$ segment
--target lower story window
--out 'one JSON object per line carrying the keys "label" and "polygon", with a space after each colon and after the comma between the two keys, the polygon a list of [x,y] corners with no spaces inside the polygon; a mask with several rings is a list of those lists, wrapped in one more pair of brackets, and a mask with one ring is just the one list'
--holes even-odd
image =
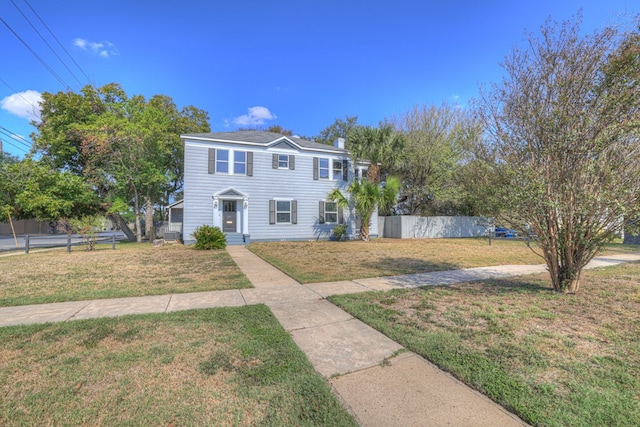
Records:
{"label": "lower story window", "polygon": [[276,201],[276,224],[287,224],[291,223],[291,201]]}
{"label": "lower story window", "polygon": [[325,208],[324,216],[326,224],[327,223],[338,223],[338,210],[337,203],[333,202],[325,202],[324,206]]}
{"label": "lower story window", "polygon": [[269,224],[297,224],[297,200],[269,200]]}

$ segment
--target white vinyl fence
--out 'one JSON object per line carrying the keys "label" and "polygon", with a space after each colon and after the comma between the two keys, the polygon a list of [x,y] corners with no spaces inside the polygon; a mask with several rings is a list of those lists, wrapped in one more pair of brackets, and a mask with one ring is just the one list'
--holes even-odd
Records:
{"label": "white vinyl fence", "polygon": [[487,229],[482,224],[487,222],[487,218],[480,217],[446,216],[421,217],[417,216],[382,216],[378,218],[379,236],[387,238],[399,238],[403,239],[414,238],[447,238],[478,237],[487,235]]}

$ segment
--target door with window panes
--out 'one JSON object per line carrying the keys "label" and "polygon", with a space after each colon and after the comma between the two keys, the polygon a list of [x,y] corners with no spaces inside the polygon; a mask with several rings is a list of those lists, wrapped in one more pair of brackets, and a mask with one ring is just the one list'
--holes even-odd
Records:
{"label": "door with window panes", "polygon": [[233,201],[225,200],[223,203],[223,232],[228,232],[232,233],[237,231],[236,224],[237,219],[236,212],[236,208],[237,202]]}

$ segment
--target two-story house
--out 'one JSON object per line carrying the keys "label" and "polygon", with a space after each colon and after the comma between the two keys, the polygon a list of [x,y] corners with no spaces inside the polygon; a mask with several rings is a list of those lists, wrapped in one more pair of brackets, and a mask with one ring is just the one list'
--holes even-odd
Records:
{"label": "two-story house", "polygon": [[[356,233],[356,214],[348,209],[339,209],[337,205],[326,198],[335,187],[345,192],[354,174],[362,174],[362,168],[354,166],[342,139],[331,146],[270,132],[252,131],[189,134],[180,136],[184,143],[184,188],[182,237],[186,244],[195,242],[192,234],[197,227],[205,224],[219,227],[225,233],[229,244],[245,244],[251,241],[309,240],[329,238],[335,225],[345,223],[350,235]],[[372,220],[371,235],[377,235],[377,217]]]}

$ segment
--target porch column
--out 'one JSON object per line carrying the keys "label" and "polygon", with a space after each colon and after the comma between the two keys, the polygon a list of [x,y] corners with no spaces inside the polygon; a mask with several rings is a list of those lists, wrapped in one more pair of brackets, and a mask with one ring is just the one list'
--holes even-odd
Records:
{"label": "porch column", "polygon": [[249,229],[248,225],[249,220],[248,209],[249,206],[247,198],[244,198],[242,204],[243,202],[242,219],[242,234],[247,235],[249,234]]}
{"label": "porch column", "polygon": [[213,227],[217,227],[221,229],[222,229],[222,227],[219,210],[220,211],[219,205],[220,207],[220,201],[218,197],[214,195],[213,200]]}

